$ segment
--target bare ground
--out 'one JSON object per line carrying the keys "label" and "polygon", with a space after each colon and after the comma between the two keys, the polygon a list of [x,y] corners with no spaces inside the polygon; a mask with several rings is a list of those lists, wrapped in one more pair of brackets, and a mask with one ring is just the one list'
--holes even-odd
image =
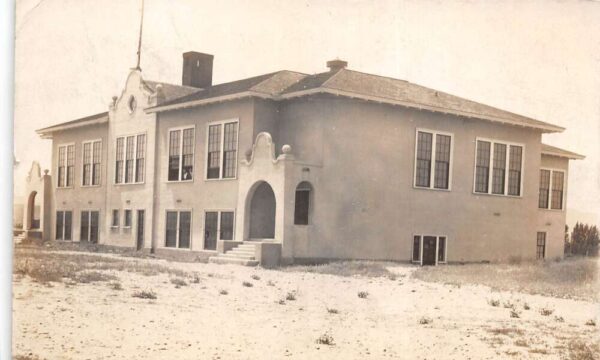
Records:
{"label": "bare ground", "polygon": [[[328,267],[315,271],[300,268],[276,270],[198,263],[171,263],[163,260],[125,258],[115,255],[84,255],[73,252],[41,252],[34,250],[17,250],[13,294],[13,354],[25,359],[255,359],[385,358],[404,359],[555,359],[598,359],[599,327],[599,317],[599,304],[591,300],[568,299],[510,291],[497,291],[485,286],[460,283],[426,282],[411,276],[416,267],[385,263],[385,269],[365,270],[365,266],[357,266],[360,277],[344,271],[343,276],[328,274]],[[50,280],[31,269],[54,267],[62,263],[65,270],[54,270],[62,280]],[[543,309],[553,312],[545,316]],[[513,310],[519,317],[510,317]]]}

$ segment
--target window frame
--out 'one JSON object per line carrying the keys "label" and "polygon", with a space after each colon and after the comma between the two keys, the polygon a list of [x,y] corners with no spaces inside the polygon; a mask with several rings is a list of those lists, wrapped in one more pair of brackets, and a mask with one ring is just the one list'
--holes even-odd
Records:
{"label": "window frame", "polygon": [[[54,215],[55,216],[54,221],[54,232],[55,230],[54,236],[54,240],[57,241],[63,241],[74,242],[74,234],[73,230],[74,220],[73,213],[74,213],[73,209],[56,209]],[[66,227],[65,220],[65,214],[68,212],[72,213],[71,214],[71,239],[65,239],[65,231]],[[57,240],[56,235],[56,228],[58,215],[59,211],[63,213],[62,229],[62,238]]]}
{"label": "window frame", "polygon": [[[235,240],[237,215],[235,209],[227,208],[207,208],[209,209],[204,209],[203,213],[202,226],[202,233],[205,234],[206,224],[206,213],[211,212],[217,212],[217,237],[216,241],[221,241],[221,212],[229,212],[233,213],[232,241]],[[202,238],[202,250],[207,251],[216,252],[216,250],[206,249],[205,242],[205,235]]]}
{"label": "window frame", "polygon": [[[112,229],[116,229],[120,228],[121,223],[120,219],[121,213],[120,209],[112,209],[111,212],[111,227]],[[115,219],[117,223],[115,225]],[[116,216],[115,218],[115,214],[116,212]]]}
{"label": "window frame", "polygon": [[91,243],[92,223],[91,218],[92,220],[92,212],[98,212],[98,229],[97,240],[95,244],[101,244],[100,239],[101,241],[101,237],[102,231],[101,232],[102,216],[102,212],[100,208],[81,208],[79,211],[79,239],[80,243],[82,241],[81,226],[81,216],[83,212],[88,212],[88,228],[87,239],[86,241]]}
{"label": "window frame", "polygon": [[[100,180],[98,184],[93,184],[94,176],[93,168],[94,164],[94,143],[99,142],[100,144],[100,165],[102,165],[102,144],[103,140],[100,138],[98,139],[88,140],[81,142],[81,187],[97,187],[101,186],[102,182],[102,170],[100,176]],[[85,175],[84,169],[85,165],[84,151],[86,144],[90,144],[90,172],[89,174],[90,178],[90,182],[88,185],[84,185]]]}
{"label": "window frame", "polygon": [[[454,146],[454,133],[424,128],[416,128],[415,135],[413,174],[413,189],[420,189],[442,191],[446,191],[448,192],[452,190],[452,179],[454,159],[453,160]],[[448,176],[448,187],[447,189],[435,187],[435,175],[436,151],[437,135],[450,136],[450,152]],[[432,135],[431,161],[429,173],[429,186],[421,186],[417,185],[417,168],[418,142],[419,132],[428,133]]]}
{"label": "window frame", "polygon": [[[311,182],[304,180],[298,183],[295,188],[294,195],[294,223],[293,221],[294,226],[308,226],[312,225],[313,198],[314,196],[314,187]],[[306,219],[306,223],[296,223],[297,201],[297,195],[299,191],[302,192],[308,192],[308,199]],[[310,188],[299,189],[301,184],[306,184]]]}
{"label": "window frame", "polygon": [[[196,128],[195,124],[191,124],[193,125],[189,125],[167,128],[166,149],[166,153],[167,165],[165,173],[167,178],[166,183],[193,183],[197,173],[196,164]],[[183,166],[183,132],[188,129],[193,129],[192,148],[192,161],[193,167],[192,178],[188,180],[182,180]],[[179,143],[179,167],[178,180],[169,180],[169,161],[170,153],[169,155],[170,147],[170,136],[172,131],[181,131],[181,135]]]}
{"label": "window frame", "polygon": [[[547,232],[543,231],[540,231],[536,232],[536,260],[545,260],[546,256],[547,235]],[[543,239],[540,239],[540,234],[543,234]],[[540,255],[540,246],[542,250],[541,258]],[[539,244],[540,240],[543,240],[543,244]]]}
{"label": "window frame", "polygon": [[[410,255],[411,263],[416,264],[423,265],[423,243],[424,237],[436,237],[436,243],[435,266],[442,264],[447,264],[449,236],[444,234],[420,233],[413,233],[411,240],[411,250]],[[445,242],[444,257],[443,261],[439,261],[439,243],[441,237],[445,238]],[[419,260],[414,260],[413,256],[414,252],[414,238],[419,236]]]}
{"label": "window frame", "polygon": [[[168,208],[164,210],[164,215],[163,219],[165,220],[163,230],[164,236],[162,244],[162,248],[170,250],[183,251],[192,251],[193,245],[193,208],[182,208],[178,209]],[[180,223],[181,219],[180,212],[190,212],[190,231],[189,248],[180,248],[179,245],[180,240],[179,236],[180,232]],[[169,212],[177,212],[177,217],[176,238],[175,247],[170,247],[166,246],[167,240],[166,236],[167,226],[167,216]]]}
{"label": "window frame", "polygon": [[[146,176],[145,172],[147,168],[144,165],[144,172],[143,181],[139,182],[136,182],[137,175],[136,158],[137,160],[138,135],[145,135],[144,138],[145,146],[144,159],[145,163],[147,159],[148,141],[147,142],[148,137],[147,132],[135,132],[137,133],[123,134],[114,137],[114,155],[113,164],[115,165],[113,168],[113,185],[117,186],[128,185],[136,185],[145,184]],[[133,161],[133,167],[132,182],[125,182],[126,178],[125,169],[126,171],[127,155],[127,137],[134,137],[133,156],[131,160]],[[119,138],[123,138],[123,156],[121,170],[121,176],[122,174],[121,182],[117,182],[116,173],[117,151],[117,146]]]}
{"label": "window frame", "polygon": [[[77,160],[76,153],[76,145],[75,142],[63,143],[57,144],[57,156],[56,160],[57,162],[57,166],[56,189],[70,189],[74,188],[74,185],[76,181],[74,172],[73,175],[73,183],[67,186],[68,180],[68,147],[73,145],[73,152],[74,158],[73,171],[75,172],[76,164]],[[63,167],[64,169],[64,185],[59,184],[60,178],[58,175],[61,167],[59,161],[60,152],[60,148],[65,147],[65,163]]]}
{"label": "window frame", "polygon": [[[539,178],[538,181],[538,209],[543,210],[548,210],[557,212],[561,212],[565,211],[566,190],[567,180],[567,171],[564,169],[552,168],[544,167],[540,167],[540,172],[543,170],[550,171],[550,176],[548,196],[547,207],[539,207]],[[560,209],[556,209],[552,208],[552,196],[553,176],[554,172],[559,172],[563,173],[563,185],[562,192],[561,205],[562,205]]]}
{"label": "window frame", "polygon": [[[473,179],[472,193],[475,195],[485,195],[515,198],[523,198],[524,189],[523,185],[526,156],[526,147],[524,143],[513,142],[481,137],[475,137],[474,156]],[[490,150],[487,192],[480,192],[476,191],[477,158],[478,146],[478,141],[489,142],[490,144]],[[506,146],[506,152],[504,182],[504,190],[503,194],[499,194],[493,193],[493,180],[494,160],[495,144],[501,144]],[[510,152],[511,146],[518,146],[522,148],[521,155],[520,177],[519,190],[519,195],[511,195],[508,193],[509,189],[510,157]]]}
{"label": "window frame", "polygon": [[[131,208],[127,208],[123,209],[123,226],[121,226],[125,229],[129,229],[132,227],[133,221],[133,213]],[[127,225],[127,218],[126,214],[129,212],[130,217],[129,218],[129,225]]]}
{"label": "window frame", "polygon": [[[240,127],[240,123],[239,118],[230,118],[232,119],[209,121],[206,123],[205,134],[206,132],[205,141],[204,164],[204,181],[220,181],[237,180],[238,175],[239,149]],[[223,164],[225,129],[225,124],[229,123],[236,123],[237,127],[236,145],[235,168],[235,176],[226,178],[223,178],[224,167]],[[209,131],[210,127],[215,125],[221,125],[220,144],[220,155],[219,159],[220,165],[218,178],[208,178],[208,164],[209,142]]]}

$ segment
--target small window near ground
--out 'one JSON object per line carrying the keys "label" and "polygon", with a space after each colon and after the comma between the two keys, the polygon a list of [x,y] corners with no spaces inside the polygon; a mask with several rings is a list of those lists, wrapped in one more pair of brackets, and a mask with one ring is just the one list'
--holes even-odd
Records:
{"label": "small window near ground", "polygon": [[312,186],[307,182],[302,182],[296,187],[295,200],[294,225],[309,225],[309,219],[310,203]]}
{"label": "small window near ground", "polygon": [[124,210],[124,227],[131,227],[132,217],[132,211],[128,209],[126,210]]}
{"label": "small window near ground", "polygon": [[421,261],[420,260],[420,252],[421,236],[414,236],[413,243],[413,248],[412,261],[417,262]]}
{"label": "small window near ground", "polygon": [[115,209],[112,212],[112,221],[111,226],[114,227],[119,227],[119,210]]}
{"label": "small window near ground", "polygon": [[545,232],[544,232],[538,232],[537,235],[537,248],[536,255],[537,259],[544,259],[545,257],[546,234]]}

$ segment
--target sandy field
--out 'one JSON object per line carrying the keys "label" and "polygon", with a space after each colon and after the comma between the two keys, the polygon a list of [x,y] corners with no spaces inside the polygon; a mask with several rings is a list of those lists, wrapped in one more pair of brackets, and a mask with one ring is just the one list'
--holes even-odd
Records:
{"label": "sandy field", "polygon": [[[115,255],[102,255],[134,263],[157,264],[194,273],[194,277],[184,278],[165,273],[148,276],[140,273],[110,270],[105,272],[118,277],[122,290],[114,290],[111,282],[76,283],[67,281],[41,284],[24,275],[13,275],[13,353],[19,359],[435,359],[575,359],[568,351],[575,340],[588,344],[600,344],[598,326],[586,325],[591,319],[600,324],[600,305],[595,302],[554,298],[513,292],[497,292],[483,286],[461,286],[420,281],[410,277],[416,267],[406,265],[389,268],[397,277],[351,277],[200,263],[176,263],[163,260],[122,258]],[[157,299],[133,298],[133,292],[152,289]],[[177,286],[170,281],[175,278],[185,279],[187,285]],[[510,302],[520,317],[511,317]],[[540,313],[541,308],[552,310],[546,317]],[[489,305],[492,300],[499,300],[499,306]],[[332,344],[317,343],[319,338],[328,341]],[[366,292],[364,299],[358,296],[359,292]]]}

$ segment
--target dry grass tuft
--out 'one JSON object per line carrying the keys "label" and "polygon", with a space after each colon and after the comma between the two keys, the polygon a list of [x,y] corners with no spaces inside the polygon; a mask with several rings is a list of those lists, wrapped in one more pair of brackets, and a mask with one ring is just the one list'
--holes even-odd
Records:
{"label": "dry grass tuft", "polygon": [[251,282],[245,281],[241,284],[245,287],[253,287],[253,284]]}
{"label": "dry grass tuft", "polygon": [[515,345],[521,347],[529,347],[529,343],[524,339],[518,339],[515,341]]}
{"label": "dry grass tuft", "polygon": [[285,299],[288,301],[295,301],[296,299],[296,292],[294,291],[290,292],[288,292]]}
{"label": "dry grass tuft", "polygon": [[600,345],[596,343],[589,344],[589,345],[582,341],[577,339],[574,339],[569,342],[568,347],[568,359],[573,360],[598,360],[600,357]]}
{"label": "dry grass tuft", "polygon": [[595,320],[591,319],[587,320],[589,321],[586,321],[585,325],[588,326],[596,326],[596,324]]}
{"label": "dry grass tuft", "polygon": [[181,288],[179,287],[187,286],[188,284],[184,279],[178,278],[174,278],[170,280],[171,283],[175,285],[176,288]]}
{"label": "dry grass tuft", "polygon": [[418,323],[422,325],[431,324],[433,321],[434,320],[428,317],[424,316],[418,320]]}
{"label": "dry grass tuft", "polygon": [[328,333],[325,333],[323,334],[317,338],[316,343],[319,344],[327,345],[331,346],[334,345],[334,340],[332,336]]}
{"label": "dry grass tuft", "polygon": [[488,302],[488,304],[494,307],[499,307],[500,304],[500,300],[496,299],[489,299]]}
{"label": "dry grass tuft", "polygon": [[520,316],[521,312],[516,310],[517,309],[512,308],[510,311],[510,317],[513,318],[520,318]]}
{"label": "dry grass tuft", "polygon": [[524,333],[525,332],[521,329],[517,328],[512,328],[505,327],[501,328],[495,328],[487,330],[489,332],[495,335],[503,335],[507,336],[512,337],[515,335],[523,335]]}
{"label": "dry grass tuft", "polygon": [[109,283],[109,287],[113,290],[117,290],[118,291],[123,290],[122,284],[121,283],[117,281],[114,281]]}
{"label": "dry grass tuft", "polygon": [[595,259],[574,257],[558,262],[553,261],[539,262],[514,262],[510,264],[474,264],[432,267],[421,267],[412,273],[413,277],[424,281],[444,283],[458,283],[464,285],[475,284],[488,286],[496,290],[522,292],[541,295],[595,301],[598,297],[598,268]]}
{"label": "dry grass tuft", "polygon": [[359,298],[366,299],[369,295],[370,294],[366,291],[359,291],[357,295]]}
{"label": "dry grass tuft", "polygon": [[144,290],[140,291],[136,291],[132,294],[132,298],[133,297],[144,299],[153,299],[151,300],[157,299],[157,296],[155,292],[151,290]]}
{"label": "dry grass tuft", "polygon": [[339,312],[338,310],[334,308],[329,308],[328,306],[327,311],[330,314],[338,314]]}
{"label": "dry grass tuft", "polygon": [[224,289],[223,289],[219,291],[219,294],[222,295],[228,295],[228,291]]}
{"label": "dry grass tuft", "polygon": [[554,310],[549,308],[540,308],[539,313],[543,316],[549,316],[553,314]]}
{"label": "dry grass tuft", "polygon": [[255,274],[254,273],[251,277],[252,279],[257,281],[261,279],[260,276],[259,276]]}
{"label": "dry grass tuft", "polygon": [[338,261],[325,264],[315,265],[296,265],[280,268],[284,271],[293,272],[304,272],[333,275],[347,277],[359,276],[372,278],[385,277],[395,280],[396,276],[386,268],[396,264],[389,262],[365,261]]}

